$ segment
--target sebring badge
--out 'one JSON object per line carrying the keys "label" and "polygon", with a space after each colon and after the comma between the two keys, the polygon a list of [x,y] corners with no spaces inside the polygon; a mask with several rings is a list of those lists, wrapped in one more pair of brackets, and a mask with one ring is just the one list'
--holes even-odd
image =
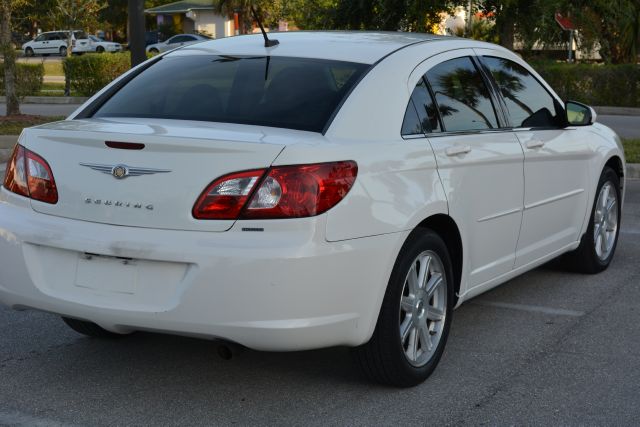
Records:
{"label": "sebring badge", "polygon": [[149,175],[159,173],[168,173],[172,170],[135,167],[128,166],[123,164],[111,165],[88,163],[78,163],[82,166],[87,167],[102,173],[109,174],[118,179],[123,179],[130,176],[134,176]]}

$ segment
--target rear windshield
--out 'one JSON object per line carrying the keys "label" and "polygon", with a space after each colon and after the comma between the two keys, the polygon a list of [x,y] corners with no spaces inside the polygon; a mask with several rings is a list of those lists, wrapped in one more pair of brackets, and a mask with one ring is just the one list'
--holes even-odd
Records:
{"label": "rear windshield", "polygon": [[337,61],[283,57],[194,56],[165,57],[135,77],[109,99],[94,113],[92,117],[136,117],[207,121],[256,125],[321,132],[337,107],[369,65]]}

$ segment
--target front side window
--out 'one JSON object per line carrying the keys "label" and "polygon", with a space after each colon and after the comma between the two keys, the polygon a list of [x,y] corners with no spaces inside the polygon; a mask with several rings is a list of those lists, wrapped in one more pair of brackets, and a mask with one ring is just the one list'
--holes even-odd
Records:
{"label": "front side window", "polygon": [[35,40],[35,41],[39,42],[44,41],[47,39],[47,35],[46,34],[42,34],[38,36]]}
{"label": "front side window", "polygon": [[500,90],[505,102],[513,127],[562,127],[562,114],[557,111],[554,99],[539,82],[524,67],[510,60],[495,57],[485,56],[483,60]]}
{"label": "front side window", "polygon": [[482,76],[472,61],[469,57],[462,57],[443,62],[435,66],[426,73],[426,77],[433,90],[445,131],[451,132],[490,129],[498,127],[497,117],[491,99],[489,91]]}
{"label": "front side window", "polygon": [[369,65],[348,62],[302,58],[275,57],[207,56],[164,57],[135,77],[109,99],[94,113],[93,117],[131,117],[194,120],[267,126],[321,132],[338,106]]}

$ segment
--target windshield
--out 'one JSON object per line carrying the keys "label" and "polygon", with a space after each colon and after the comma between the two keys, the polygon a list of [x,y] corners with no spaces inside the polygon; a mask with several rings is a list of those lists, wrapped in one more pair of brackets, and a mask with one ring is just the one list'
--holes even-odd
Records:
{"label": "windshield", "polygon": [[283,57],[257,57],[211,56],[198,55],[165,57],[135,77],[109,99],[94,113],[93,117],[133,117],[193,120],[258,125],[321,132],[338,106],[369,65],[337,61]]}
{"label": "windshield", "polygon": [[102,40],[95,36],[91,35],[89,37],[92,41],[97,42],[101,42]]}

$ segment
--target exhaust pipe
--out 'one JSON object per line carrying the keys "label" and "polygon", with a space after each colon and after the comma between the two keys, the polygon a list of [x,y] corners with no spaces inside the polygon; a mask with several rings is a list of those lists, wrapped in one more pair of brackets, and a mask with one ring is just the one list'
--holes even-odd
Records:
{"label": "exhaust pipe", "polygon": [[244,350],[244,347],[234,343],[230,342],[222,342],[217,346],[217,350],[218,356],[222,359],[227,361],[239,356]]}

